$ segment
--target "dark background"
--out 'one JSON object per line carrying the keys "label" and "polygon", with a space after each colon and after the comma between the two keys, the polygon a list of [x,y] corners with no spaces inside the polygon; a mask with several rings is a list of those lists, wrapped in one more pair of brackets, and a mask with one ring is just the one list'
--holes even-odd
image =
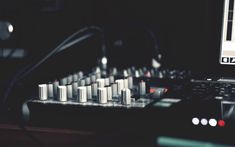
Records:
{"label": "dark background", "polygon": [[[0,41],[0,48],[24,48],[27,52],[27,57],[20,59],[0,59],[1,73],[0,79],[2,94],[4,91],[5,87],[19,69],[31,63],[33,63],[44,56],[64,39],[77,30],[86,26],[95,25],[102,27],[104,29],[107,46],[107,54],[110,66],[124,67],[132,65],[141,66],[150,64],[151,58],[157,55],[153,48],[153,41],[146,30],[152,30],[156,36],[159,48],[163,56],[162,62],[163,67],[172,68],[189,69],[202,75],[222,76],[231,76],[235,73],[234,66],[229,66],[219,65],[220,38],[222,22],[223,0],[144,0],[140,1],[132,0],[82,0],[2,0],[0,3],[0,20],[6,20],[12,23],[14,27],[14,31],[12,35],[8,40]],[[89,39],[80,44],[76,45],[52,58],[29,76],[29,80],[36,81],[45,78],[50,79],[81,69],[89,69],[97,64],[97,58],[101,57],[100,38],[98,34],[91,39]]]}
{"label": "dark background", "polygon": [[[141,1],[101,0],[98,1],[90,0],[83,1],[79,0],[41,0],[31,1],[3,0],[0,4],[0,10],[1,12],[0,19],[11,21],[15,28],[15,32],[10,39],[0,43],[1,47],[7,46],[16,47],[21,46],[28,50],[28,57],[36,56],[45,52],[47,52],[69,35],[81,28],[88,25],[97,25],[105,29],[106,39],[108,46],[108,55],[112,63],[124,63],[132,57],[138,56],[140,61],[132,62],[144,62],[150,54],[153,54],[152,47],[152,40],[146,32],[145,28],[152,30],[155,34],[158,40],[159,46],[164,56],[164,63],[168,66],[183,67],[201,70],[207,70],[219,62],[218,56],[220,44],[220,33],[222,18],[223,1],[219,0],[199,0],[195,1],[179,0],[175,1],[171,0],[153,0]],[[100,47],[94,44],[93,51],[98,50]],[[115,45],[115,41],[121,41],[123,45]],[[85,52],[85,50],[80,50],[75,53]],[[116,61],[123,57],[121,61]]]}

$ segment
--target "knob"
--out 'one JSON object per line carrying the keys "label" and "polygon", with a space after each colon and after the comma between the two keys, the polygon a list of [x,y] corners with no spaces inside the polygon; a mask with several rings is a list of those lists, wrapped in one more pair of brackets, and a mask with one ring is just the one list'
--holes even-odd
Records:
{"label": "knob", "polygon": [[85,85],[90,85],[91,83],[91,78],[90,77],[86,77],[85,80]]}
{"label": "knob", "polygon": [[107,89],[105,88],[98,88],[98,102],[102,104],[107,103]]}
{"label": "knob", "polygon": [[127,70],[123,70],[123,75],[124,77],[128,77],[128,71]]}
{"label": "knob", "polygon": [[85,86],[85,80],[84,79],[80,79],[78,83],[79,86]]}
{"label": "knob", "polygon": [[67,93],[66,86],[58,86],[58,101],[67,101]]}
{"label": "knob", "polygon": [[96,80],[98,88],[103,88],[105,85],[105,80],[103,79],[98,79]]}
{"label": "knob", "polygon": [[90,76],[90,78],[92,83],[96,82],[96,75],[94,74]]}
{"label": "knob", "polygon": [[78,83],[76,81],[72,83],[73,98],[74,97],[75,99],[78,95],[77,86],[78,88]]}
{"label": "knob", "polygon": [[138,70],[135,70],[135,76],[136,78],[140,77],[140,74]]}
{"label": "knob", "polygon": [[92,97],[97,97],[98,93],[97,95],[98,88],[97,83],[92,83],[91,87],[92,91]]}
{"label": "knob", "polygon": [[73,89],[72,85],[66,85],[67,93],[67,98],[72,99],[73,97]]}
{"label": "knob", "polygon": [[72,77],[73,77],[73,82],[79,81],[78,80],[78,76],[75,72]]}
{"label": "knob", "polygon": [[87,95],[87,99],[91,100],[92,98],[92,90],[91,85],[87,85],[89,86],[86,86]]}
{"label": "knob", "polygon": [[128,78],[128,88],[131,89],[133,88],[133,78],[134,77],[130,76]]}
{"label": "knob", "polygon": [[139,84],[139,92],[140,96],[142,96],[146,95],[146,83],[143,81],[142,80]]}
{"label": "knob", "polygon": [[111,86],[112,92],[112,97],[118,97],[117,87],[117,83],[113,83]]}
{"label": "knob", "polygon": [[61,78],[60,81],[60,85],[66,85],[67,83],[67,77],[63,77],[65,78]]}
{"label": "knob", "polygon": [[108,101],[112,101],[112,90],[111,86],[108,86],[106,87],[107,91],[107,99]]}
{"label": "knob", "polygon": [[67,78],[67,84],[71,84],[73,80],[73,75],[69,75]]}
{"label": "knob", "polygon": [[53,98],[54,94],[53,96],[53,84],[51,83],[50,82],[47,86],[48,97],[51,98]]}
{"label": "knob", "polygon": [[84,72],[80,71],[77,73],[78,79],[82,79],[83,77],[83,73]]}
{"label": "knob", "polygon": [[95,73],[100,73],[101,71],[100,67],[97,66],[94,70]]}
{"label": "knob", "polygon": [[122,101],[121,99],[122,104],[126,105],[130,105],[131,103],[131,93],[130,89],[122,89],[121,96]]}
{"label": "knob", "polygon": [[42,100],[47,100],[48,99],[47,90],[47,84],[40,84],[38,85],[39,91],[39,99]]}
{"label": "knob", "polygon": [[144,75],[144,73],[142,69],[141,68],[137,71],[139,71],[139,75],[142,76]]}
{"label": "knob", "polygon": [[109,78],[105,78],[104,80],[104,84],[105,86],[109,86],[110,84],[110,79]]}
{"label": "knob", "polygon": [[97,73],[96,74],[96,78],[99,79],[101,78],[101,73],[99,72]]}
{"label": "knob", "polygon": [[109,76],[109,80],[110,84],[113,84],[114,82],[114,76],[110,75],[112,76]]}
{"label": "knob", "polygon": [[128,75],[132,75],[132,71],[131,68],[129,68],[127,69]]}
{"label": "knob", "polygon": [[116,67],[112,68],[110,68],[109,71],[110,74],[115,75],[119,72],[118,71]]}
{"label": "knob", "polygon": [[58,93],[57,94],[58,90],[59,83],[56,79],[53,83],[53,92],[55,99],[57,97]]}
{"label": "knob", "polygon": [[128,83],[128,79],[126,78],[124,79],[123,80],[123,84],[124,88],[129,88]]}
{"label": "knob", "polygon": [[87,96],[86,87],[84,86],[80,86],[82,87],[78,87],[78,102],[85,103],[83,102],[87,102]]}
{"label": "knob", "polygon": [[117,84],[117,92],[120,97],[121,95],[121,91],[124,87],[124,84],[123,79],[119,79],[115,81]]}

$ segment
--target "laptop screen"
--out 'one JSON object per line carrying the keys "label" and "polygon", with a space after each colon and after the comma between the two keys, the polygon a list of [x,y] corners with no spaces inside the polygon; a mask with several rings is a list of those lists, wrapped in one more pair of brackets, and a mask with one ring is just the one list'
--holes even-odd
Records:
{"label": "laptop screen", "polygon": [[235,29],[234,31],[235,26],[234,19],[235,21],[235,16],[233,12],[234,11],[235,5],[234,0],[225,0],[224,6],[223,23],[221,43],[221,44],[220,63],[222,64],[235,65]]}

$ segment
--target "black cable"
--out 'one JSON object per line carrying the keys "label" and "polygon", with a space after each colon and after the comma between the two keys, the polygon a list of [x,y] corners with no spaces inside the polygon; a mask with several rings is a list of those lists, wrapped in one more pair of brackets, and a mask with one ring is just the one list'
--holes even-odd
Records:
{"label": "black cable", "polygon": [[[33,65],[29,65],[25,67],[18,72],[17,73],[13,78],[10,83],[5,93],[2,102],[3,100],[3,104],[5,104],[8,97],[11,91],[11,90],[17,81],[18,79],[18,81],[25,77],[26,76],[34,70],[43,63],[49,58],[53,55],[60,52],[61,51],[65,49],[66,49],[65,46],[70,47],[70,45],[68,45],[72,42],[68,42],[76,36],[87,31],[94,30],[95,30],[99,31],[101,35],[102,47],[101,46],[103,56],[107,55],[106,54],[106,47],[105,43],[104,34],[103,30],[99,27],[95,26],[90,26],[79,30],[68,37],[61,43],[44,57],[35,64]],[[76,43],[81,41],[85,39],[86,39],[86,37],[82,36],[81,39],[77,38],[77,42]],[[86,34],[87,38],[88,38],[91,37],[91,33],[90,35]]]}
{"label": "black cable", "polygon": [[157,56],[155,56],[156,60],[159,62],[160,62],[162,57],[159,45],[158,46],[158,41],[156,35],[154,31],[144,24],[140,22],[132,22],[130,23],[129,23],[128,27],[134,28],[132,27],[134,26],[140,28],[146,32],[152,40],[153,42],[153,47],[155,52]]}
{"label": "black cable", "polygon": [[[50,52],[43,58],[33,65],[30,64],[18,71],[11,81],[4,95],[2,103],[5,104],[12,89],[18,81],[22,79],[29,74],[34,70],[48,59],[53,55],[62,51],[68,48],[73,45],[93,36],[93,34],[92,33],[86,34],[72,41],[69,40],[71,40],[76,36],[87,31],[91,30],[95,30],[99,31],[101,35],[102,47],[102,53],[104,57],[106,53],[106,49],[104,37],[104,33],[102,29],[98,27],[94,26],[89,26],[91,27],[86,27],[74,33],[68,37],[54,49]],[[46,146],[28,131],[27,130],[24,125],[22,121],[21,123],[18,124],[22,131],[29,137],[34,141],[36,142],[38,146]]]}

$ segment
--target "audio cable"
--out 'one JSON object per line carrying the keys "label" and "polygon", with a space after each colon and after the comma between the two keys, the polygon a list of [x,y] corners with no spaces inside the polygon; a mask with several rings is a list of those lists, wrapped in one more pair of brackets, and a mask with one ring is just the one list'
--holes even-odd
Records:
{"label": "audio cable", "polygon": [[[101,49],[102,51],[102,56],[105,57],[106,55],[106,48],[104,34],[104,30],[97,26],[88,26],[90,27],[85,27],[77,31],[68,37],[61,43],[55,48],[47,54],[47,55],[37,62],[35,64],[31,65],[30,64],[18,71],[13,78],[10,83],[5,93],[2,102],[3,100],[3,104],[5,104],[11,91],[16,82],[22,79],[28,75],[38,67],[52,56],[70,47],[75,44],[79,43],[93,36],[95,34],[93,33],[88,33],[86,32],[94,30],[99,32],[100,34],[101,39],[102,43]],[[83,35],[73,40],[72,39],[79,35],[83,33],[87,33]]]}
{"label": "audio cable", "polygon": [[[77,31],[68,37],[63,41],[55,48],[51,51],[44,57],[34,64],[29,64],[18,71],[12,79],[9,84],[2,100],[3,106],[7,109],[6,103],[12,90],[12,89],[15,85],[18,82],[28,75],[46,61],[52,56],[65,50],[72,46],[85,40],[90,38],[95,35],[95,32],[88,32],[91,31],[96,31],[100,33],[100,36],[102,44],[101,48],[102,52],[102,56],[105,57],[106,55],[106,48],[104,34],[104,30],[97,26],[88,26],[90,27],[85,27]],[[23,121],[21,121],[18,125],[26,136],[27,136],[37,143],[38,146],[45,146],[45,144],[39,140],[26,129]]]}

